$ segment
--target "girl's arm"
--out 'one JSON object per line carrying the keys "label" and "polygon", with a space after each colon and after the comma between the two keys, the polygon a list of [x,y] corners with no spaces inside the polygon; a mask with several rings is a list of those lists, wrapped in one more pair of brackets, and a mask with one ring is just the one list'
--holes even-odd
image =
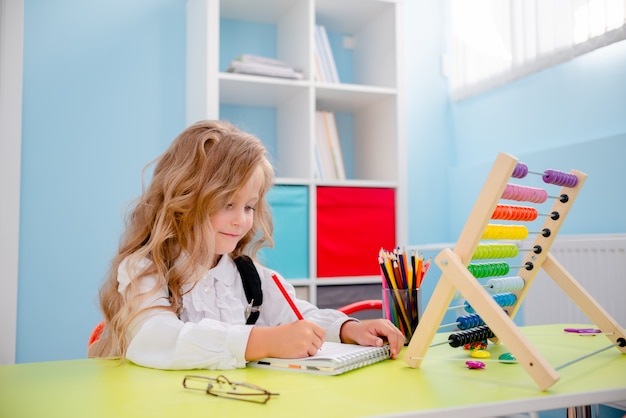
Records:
{"label": "girl's arm", "polygon": [[389,321],[384,319],[372,319],[374,320],[354,321],[350,321],[343,324],[340,333],[342,342],[370,346],[382,346],[385,342],[389,344],[392,358],[397,358],[404,345],[405,338],[401,331]]}
{"label": "girl's arm", "polygon": [[129,336],[130,342],[126,356],[130,361],[143,366],[161,369],[190,369],[201,368],[222,370],[245,367],[245,351],[246,343],[252,327],[245,325],[233,325],[210,319],[204,319],[197,323],[188,322],[184,323],[171,312],[161,311],[150,314],[139,322],[135,328],[136,332]]}
{"label": "girl's arm", "polygon": [[309,356],[315,354],[319,349],[325,340],[325,332],[323,328],[312,322],[305,320],[301,320],[271,327],[254,327],[249,336],[245,356],[248,361],[254,360],[265,357],[284,358],[300,358]]}
{"label": "girl's arm", "polygon": [[[326,340],[372,346],[377,346],[387,342],[390,346],[392,357],[396,358],[404,344],[404,335],[389,321],[381,319],[360,321],[350,317],[334,309],[320,309],[308,302],[297,298],[295,289],[289,281],[278,275],[279,279],[306,321],[314,322],[323,328],[326,332]],[[296,321],[296,317],[282,295],[280,291],[273,282],[271,275],[276,273],[266,268],[263,272],[263,285],[264,301],[261,316],[265,314],[265,318],[283,318],[277,323],[291,322]]]}
{"label": "girl's arm", "polygon": [[[165,286],[160,287],[155,278],[148,275],[138,283],[140,294],[155,292],[148,301],[137,308],[151,307],[155,308],[139,316],[130,326],[127,333],[129,344],[125,357],[135,363],[143,366],[161,369],[191,369],[195,368],[226,369],[245,367],[245,347],[252,327],[244,324],[229,324],[213,319],[202,319],[196,322],[184,322],[168,309],[170,305],[168,292]],[[127,262],[123,262],[118,269],[119,292],[123,293],[130,284],[132,276],[145,267],[147,260],[141,260],[130,267]]]}
{"label": "girl's arm", "polygon": [[263,303],[257,325],[264,326],[272,326],[289,323],[299,320],[280,290],[276,285],[271,276],[276,274],[284,288],[306,321],[312,322],[324,329],[326,341],[340,342],[340,330],[342,325],[347,321],[355,320],[340,312],[334,309],[320,309],[306,300],[298,298],[294,287],[290,282],[275,272],[257,265],[258,270],[262,280]]}

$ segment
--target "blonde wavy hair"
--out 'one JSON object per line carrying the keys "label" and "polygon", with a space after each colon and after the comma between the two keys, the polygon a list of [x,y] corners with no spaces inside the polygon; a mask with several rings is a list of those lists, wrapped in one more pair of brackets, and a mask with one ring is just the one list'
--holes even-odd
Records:
{"label": "blonde wavy hair", "polygon": [[[99,292],[99,302],[105,321],[104,332],[89,348],[89,357],[125,357],[128,342],[126,336],[130,326],[138,316],[152,309],[166,309],[178,315],[182,307],[182,285],[194,284],[200,278],[193,272],[209,270],[216,262],[214,236],[209,218],[226,205],[234,194],[246,183],[259,166],[264,175],[251,230],[241,239],[231,255],[235,257],[245,254],[254,258],[262,247],[273,246],[272,236],[273,226],[266,194],[272,185],[274,172],[266,156],[266,150],[259,139],[224,121],[201,121],[184,130],[174,141],[167,151],[149,165],[156,164],[149,187],[143,191],[126,220],[126,228],[116,255],[112,260],[109,272]],[[133,277],[123,294],[118,291],[118,269],[123,260],[132,256],[132,260],[149,259],[148,267]],[[170,306],[140,308],[145,301],[152,300],[155,294],[166,286],[170,292]],[[141,293],[139,289],[140,279],[147,276],[157,277],[157,286],[151,292]]]}

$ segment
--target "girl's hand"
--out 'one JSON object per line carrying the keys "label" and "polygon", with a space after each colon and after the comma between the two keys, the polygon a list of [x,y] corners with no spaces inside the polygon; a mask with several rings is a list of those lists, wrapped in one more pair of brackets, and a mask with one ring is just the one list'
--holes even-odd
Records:
{"label": "girl's hand", "polygon": [[284,358],[301,358],[310,356],[316,353],[322,345],[325,340],[325,330],[318,325],[312,322],[304,320],[294,322],[273,327],[253,327],[249,337],[245,355],[246,360],[249,361],[265,357]]}
{"label": "girl's hand", "polygon": [[405,338],[401,331],[388,320],[382,319],[374,319],[375,320],[352,321],[348,321],[343,324],[340,333],[341,341],[345,343],[354,343],[366,346],[382,346],[386,342],[390,345],[391,358],[396,359],[404,345]]}

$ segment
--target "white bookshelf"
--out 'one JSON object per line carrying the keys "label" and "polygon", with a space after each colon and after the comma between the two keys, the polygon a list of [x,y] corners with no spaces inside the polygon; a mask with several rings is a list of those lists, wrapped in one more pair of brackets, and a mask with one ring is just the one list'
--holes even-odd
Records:
{"label": "white bookshelf", "polygon": [[[294,279],[293,283],[302,288],[313,303],[317,302],[317,285],[380,283],[379,276],[338,277],[318,279],[316,268],[316,190],[317,186],[381,187],[395,189],[396,245],[407,245],[406,139],[402,93],[402,1],[376,0],[187,0],[187,125],[202,119],[220,119],[220,105],[273,107],[276,111],[276,145],[274,158],[276,162],[277,184],[302,185],[309,188],[309,277]],[[225,63],[220,63],[220,24],[223,19],[274,25],[276,32],[275,58],[303,69],[304,80],[283,79],[223,72]],[[351,114],[353,119],[353,172],[346,181],[318,180],[315,176],[315,113],[317,109]],[[324,25],[329,32],[344,34],[345,41],[353,47],[352,83],[322,83],[315,80],[315,46],[314,33],[316,24]]]}

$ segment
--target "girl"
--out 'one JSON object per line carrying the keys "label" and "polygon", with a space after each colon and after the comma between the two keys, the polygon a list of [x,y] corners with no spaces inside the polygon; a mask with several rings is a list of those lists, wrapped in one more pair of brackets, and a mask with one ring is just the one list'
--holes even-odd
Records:
{"label": "girl", "polygon": [[255,256],[261,247],[272,245],[272,219],[265,196],[273,182],[273,170],[266,157],[266,151],[260,140],[225,122],[201,121],[184,130],[157,161],[150,186],[139,199],[131,214],[118,253],[113,259],[109,274],[100,291],[100,303],[105,319],[104,333],[88,348],[91,357],[119,356],[143,366],[165,369],[227,369],[244,367],[248,361],[264,357],[295,358],[314,354],[325,340],[379,346],[386,340],[390,345],[392,358],[396,358],[405,341],[402,333],[387,320],[357,321],[336,310],[319,309],[306,301],[295,298],[295,290],[286,280],[279,278],[305,319],[298,321],[272,278],[274,272],[256,263],[261,282],[263,302],[256,325],[246,325],[248,305],[241,278],[233,259],[241,255]]}

